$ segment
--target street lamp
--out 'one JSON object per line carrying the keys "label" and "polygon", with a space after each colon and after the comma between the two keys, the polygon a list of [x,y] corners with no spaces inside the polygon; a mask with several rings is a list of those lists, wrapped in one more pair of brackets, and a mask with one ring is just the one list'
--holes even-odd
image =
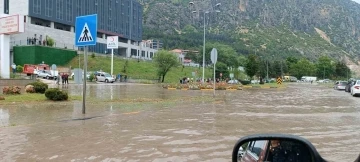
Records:
{"label": "street lamp", "polygon": [[[217,3],[216,5],[211,7],[204,12],[203,21],[204,26],[203,29],[203,66],[202,79],[202,83],[204,83],[205,73],[205,52],[206,36],[206,23],[205,14],[207,14],[211,12],[210,9],[212,9],[221,5],[221,3]],[[194,5],[194,2],[189,2],[189,5]],[[215,12],[219,13],[221,11],[219,10],[215,10]],[[192,13],[197,13],[197,11],[192,11]]]}

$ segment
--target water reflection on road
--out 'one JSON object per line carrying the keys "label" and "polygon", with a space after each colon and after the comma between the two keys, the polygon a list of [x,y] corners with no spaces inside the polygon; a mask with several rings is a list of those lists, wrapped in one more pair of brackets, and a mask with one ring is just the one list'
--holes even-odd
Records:
{"label": "water reflection on road", "polygon": [[[232,148],[238,138],[247,135],[255,133],[289,133],[302,136],[310,140],[324,157],[332,161],[353,161],[360,152],[360,124],[359,109],[360,98],[354,98],[344,92],[338,91],[315,85],[294,84],[285,89],[249,89],[241,91],[218,91],[216,100],[200,102],[185,100],[189,96],[212,96],[212,92],[200,91],[175,91],[165,90],[155,86],[122,85],[88,86],[88,96],[103,99],[122,99],[147,98],[155,101],[159,99],[184,98],[183,102],[160,104],[140,104],[133,106],[116,102],[88,104],[87,114],[84,116],[89,120],[76,120],[84,117],[81,113],[81,102],[37,105],[4,106],[0,108],[0,161],[132,161],[230,161]],[[69,94],[80,95],[82,91],[80,86],[68,86]]]}

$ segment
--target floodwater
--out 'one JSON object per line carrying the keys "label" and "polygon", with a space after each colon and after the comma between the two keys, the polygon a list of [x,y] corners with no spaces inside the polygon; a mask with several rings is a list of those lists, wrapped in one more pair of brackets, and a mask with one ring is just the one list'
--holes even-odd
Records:
{"label": "floodwater", "polygon": [[[103,100],[110,102],[96,102],[89,100],[85,117],[81,113],[81,101],[25,105],[0,105],[0,161],[70,161],[74,162],[91,161],[115,162],[120,161],[132,162],[141,161],[154,161],[158,162],[179,161],[231,161],[232,148],[237,140],[242,136],[258,133],[288,133],[301,136],[310,140],[324,158],[330,161],[354,161],[360,152],[360,98],[356,98],[342,91],[337,91],[323,86],[306,84],[290,84],[286,89],[248,89],[241,91],[218,91],[215,99],[211,99],[212,91],[194,91],[166,90],[153,85],[88,85],[88,97]],[[69,85],[68,92],[73,95],[81,95],[81,86]],[[199,100],[191,100],[198,96],[206,96]],[[112,100],[123,99],[116,102],[109,101]]]}

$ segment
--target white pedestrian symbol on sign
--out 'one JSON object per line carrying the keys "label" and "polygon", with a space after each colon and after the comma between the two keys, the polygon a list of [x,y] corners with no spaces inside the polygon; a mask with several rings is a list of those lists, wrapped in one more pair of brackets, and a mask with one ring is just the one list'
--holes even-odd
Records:
{"label": "white pedestrian symbol on sign", "polygon": [[91,34],[88,26],[86,22],[83,28],[80,36],[78,40],[78,42],[89,42],[93,41],[92,36],[92,34]]}

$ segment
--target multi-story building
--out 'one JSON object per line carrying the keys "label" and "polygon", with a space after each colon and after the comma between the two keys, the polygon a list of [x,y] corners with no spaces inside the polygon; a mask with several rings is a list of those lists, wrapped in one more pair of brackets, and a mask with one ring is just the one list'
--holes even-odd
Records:
{"label": "multi-story building", "polygon": [[119,36],[119,49],[114,51],[115,55],[127,57],[139,57],[145,59],[151,59],[157,50],[146,46],[142,46],[142,5],[135,0],[0,0],[0,13],[12,15],[24,15],[25,21],[25,32],[21,34],[11,35],[11,45],[25,45],[34,42],[28,41],[36,39],[35,44],[40,43],[48,37],[51,37],[55,42],[55,47],[65,48],[79,50],[74,46],[75,28],[75,21],[77,16],[96,14],[98,15],[98,21],[97,42],[96,46],[89,46],[89,52],[104,54],[109,53],[106,48],[106,40],[107,36]]}
{"label": "multi-story building", "polygon": [[163,43],[159,40],[148,40],[151,42],[151,46],[150,47],[154,49],[161,50],[163,47]]}

